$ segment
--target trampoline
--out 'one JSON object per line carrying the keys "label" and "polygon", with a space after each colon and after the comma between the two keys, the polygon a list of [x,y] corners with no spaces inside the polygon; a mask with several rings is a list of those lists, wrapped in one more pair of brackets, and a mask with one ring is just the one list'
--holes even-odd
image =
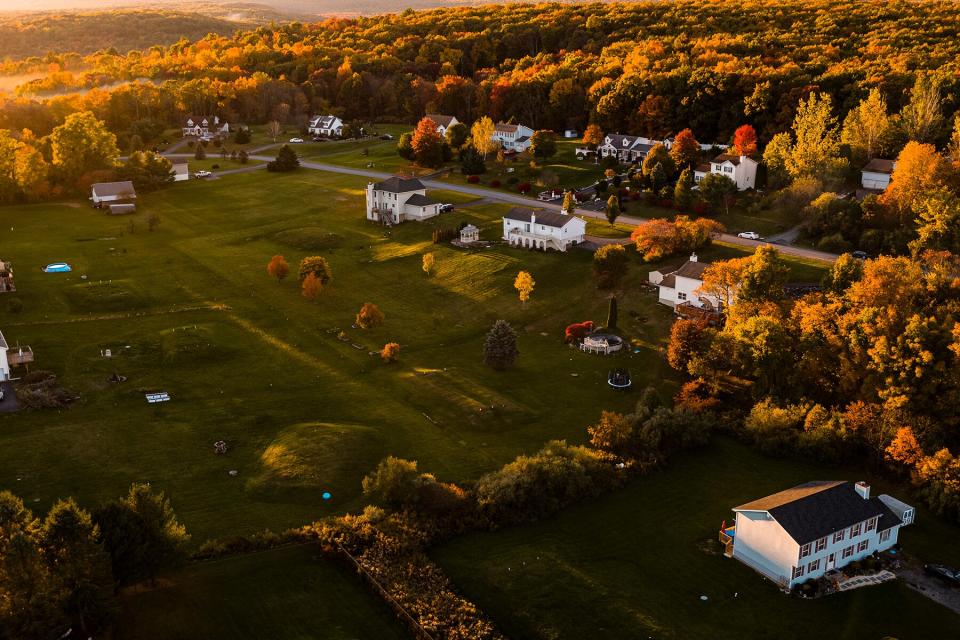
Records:
{"label": "trampoline", "polygon": [[608,385],[615,390],[629,390],[633,384],[629,370],[621,368],[617,368],[609,372],[608,377]]}
{"label": "trampoline", "polygon": [[60,273],[73,271],[69,264],[61,262],[57,263],[52,263],[43,268],[43,271],[47,273]]}

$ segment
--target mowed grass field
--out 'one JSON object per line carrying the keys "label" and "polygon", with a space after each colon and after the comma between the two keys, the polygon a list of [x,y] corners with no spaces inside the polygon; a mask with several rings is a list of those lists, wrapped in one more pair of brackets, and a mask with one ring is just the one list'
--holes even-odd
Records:
{"label": "mowed grass field", "polygon": [[[902,489],[887,487],[857,470],[826,467],[810,462],[765,458],[739,443],[719,438],[708,449],[679,456],[668,469],[637,480],[626,489],[567,510],[555,518],[529,526],[461,537],[434,551],[434,555],[463,593],[490,614],[510,637],[548,640],[603,639],[707,639],[720,637],[788,640],[820,637],[835,640],[878,640],[887,636],[903,640],[955,637],[960,619],[948,609],[925,598],[899,581],[810,601],[788,597],[741,563],[724,557],[716,535],[723,520],[731,521],[731,507],[811,479],[869,479],[876,495],[886,490],[902,497]],[[916,524],[902,530],[900,539],[906,550],[930,561],[958,563],[960,551],[944,542],[958,539],[960,528],[946,525],[921,509]]]}
{"label": "mowed grass field", "polygon": [[316,545],[305,545],[193,565],[162,578],[156,588],[132,591],[121,596],[123,607],[114,637],[118,640],[180,640],[232,638],[273,640],[277,638],[296,639],[354,640],[360,638],[399,640],[409,637],[386,605],[370,595],[363,584],[348,569],[320,558]]}
{"label": "mowed grass field", "polygon": [[[635,398],[611,393],[604,382],[610,366],[630,366],[638,385],[656,384],[671,396],[676,382],[657,350],[663,346],[671,314],[637,286],[648,270],[638,260],[620,292],[620,321],[639,351],[609,359],[585,355],[562,344],[562,330],[570,321],[605,320],[609,293],[595,289],[589,251],[549,254],[498,248],[473,253],[430,243],[433,226],[474,221],[489,239],[498,235],[501,205],[459,206],[456,212],[427,223],[407,223],[389,231],[363,220],[363,180],[303,170],[287,176],[258,172],[209,181],[190,181],[140,198],[138,215],[128,218],[110,217],[77,202],[0,208],[3,258],[13,261],[23,312],[14,314],[0,298],[0,328],[10,343],[31,344],[37,356],[35,367],[53,371],[81,399],[66,410],[30,411],[0,416],[0,487],[11,489],[42,513],[58,498],[73,495],[89,508],[124,493],[132,481],[148,481],[166,492],[197,544],[210,537],[288,527],[362,506],[359,480],[387,454],[412,458],[444,480],[470,480],[555,437],[579,442],[602,408],[628,410]],[[294,268],[302,257],[318,252],[328,258],[335,278],[315,303],[302,298],[295,275],[278,285],[264,269],[272,254],[284,254]],[[508,319],[519,332],[520,359],[514,369],[499,374],[482,365],[482,342],[487,329],[498,317]],[[386,325],[368,332],[350,327],[364,302],[376,302],[386,315]],[[521,268],[530,271],[538,283],[530,303],[521,305],[511,284]],[[401,343],[400,362],[388,366],[370,354],[392,340]],[[72,274],[45,274],[40,267],[56,260],[71,263]],[[143,396],[148,391],[168,391],[171,402],[149,406]],[[421,270],[422,253],[436,254],[436,274],[428,278]],[[149,233],[143,219],[151,212],[161,215],[160,227]],[[230,445],[227,455],[214,455],[213,442],[223,439]],[[107,382],[113,372],[129,378],[119,385]]]}

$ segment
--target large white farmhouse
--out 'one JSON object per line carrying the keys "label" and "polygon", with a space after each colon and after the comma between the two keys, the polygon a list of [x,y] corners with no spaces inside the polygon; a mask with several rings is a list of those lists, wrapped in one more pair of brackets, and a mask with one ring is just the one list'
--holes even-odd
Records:
{"label": "large white farmhouse", "polygon": [[758,162],[745,155],[720,154],[709,163],[697,166],[694,173],[694,182],[698,183],[710,173],[726,176],[736,184],[738,190],[742,191],[748,189],[755,188]]}
{"label": "large white farmhouse", "polygon": [[444,137],[448,129],[453,126],[461,122],[454,116],[438,114],[427,114],[426,117],[433,121],[437,126],[436,132],[442,137]]}
{"label": "large white farmhouse", "polygon": [[569,248],[584,241],[586,222],[580,217],[553,212],[514,207],[503,218],[503,239],[513,246],[544,250],[551,249],[564,252]]}
{"label": "large white farmhouse", "polygon": [[342,137],[344,125],[341,119],[333,115],[317,115],[310,119],[308,126],[308,133],[314,136],[331,137]]}
{"label": "large white farmhouse", "polygon": [[366,194],[366,219],[386,224],[396,224],[408,220],[420,221],[438,215],[440,211],[440,205],[426,196],[426,187],[417,179],[395,176],[378,183],[368,183]]}
{"label": "large white farmhouse", "polygon": [[225,135],[229,135],[229,124],[225,122],[221,122],[218,116],[188,116],[182,131],[184,137],[190,137],[209,138],[214,136]]}
{"label": "large white farmhouse", "polygon": [[703,285],[702,274],[712,263],[699,261],[698,257],[695,253],[690,256],[689,260],[678,268],[671,268],[650,272],[649,277],[650,283],[658,286],[659,290],[658,298],[660,303],[675,308],[681,305],[687,305],[712,311],[720,311],[722,306],[721,301],[715,296],[696,292]]}
{"label": "large white farmhouse", "polygon": [[869,161],[861,170],[861,184],[864,189],[875,190],[881,191],[886,189],[890,183],[892,174],[895,168],[896,164],[894,160],[875,158]]}
{"label": "large white farmhouse", "polygon": [[814,481],[735,507],[735,526],[723,530],[721,538],[727,545],[727,554],[749,566],[785,589],[876,553],[889,549],[897,543],[899,528],[914,522],[915,511],[912,507],[886,494],[871,498],[869,485],[863,482],[831,481]]}
{"label": "large white farmhouse", "polygon": [[492,138],[500,143],[505,150],[521,153],[527,150],[531,145],[531,138],[534,132],[531,128],[521,124],[496,123]]}

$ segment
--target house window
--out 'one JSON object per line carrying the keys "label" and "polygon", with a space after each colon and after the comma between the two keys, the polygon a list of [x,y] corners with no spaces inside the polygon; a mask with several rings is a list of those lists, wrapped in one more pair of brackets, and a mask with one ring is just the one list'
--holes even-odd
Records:
{"label": "house window", "polygon": [[801,559],[810,555],[811,553],[811,544],[807,543],[801,547],[799,556]]}
{"label": "house window", "polygon": [[687,294],[684,292],[679,292],[678,291],[677,296],[679,300],[687,300]]}
{"label": "house window", "polygon": [[525,224],[525,232],[530,232],[531,228],[531,225],[529,224]]}
{"label": "house window", "polygon": [[804,574],[804,567],[802,566],[797,566],[799,567],[794,567],[792,573],[792,578],[796,579],[797,578],[802,577]]}
{"label": "house window", "polygon": [[867,532],[873,531],[875,530],[877,525],[878,519],[879,518],[876,517],[872,518],[867,522],[866,529]]}
{"label": "house window", "polygon": [[833,535],[833,543],[837,543],[841,541],[845,538],[845,535],[846,529],[835,532]]}
{"label": "house window", "polygon": [[824,537],[816,541],[815,552],[819,552],[826,548],[827,544],[827,537]]}
{"label": "house window", "polygon": [[733,173],[733,169],[730,167],[723,167],[723,172],[726,173]]}
{"label": "house window", "polygon": [[904,511],[902,518],[903,524],[906,525],[912,523],[914,518],[914,509],[909,509]]}
{"label": "house window", "polygon": [[858,523],[852,526],[850,536],[852,538],[857,537],[861,532],[862,527],[862,523]]}
{"label": "house window", "polygon": [[818,558],[817,560],[810,562],[807,567],[807,571],[811,573],[817,571],[819,568],[820,564],[820,560]]}
{"label": "house window", "polygon": [[890,529],[886,529],[880,533],[880,536],[879,541],[882,543],[888,541],[890,537],[891,531]]}
{"label": "house window", "polygon": [[843,549],[842,556],[843,559],[846,559],[852,556],[854,552],[854,545],[851,545]]}
{"label": "house window", "polygon": [[869,546],[869,540],[865,540],[860,542],[857,546],[857,553],[861,553],[867,550]]}

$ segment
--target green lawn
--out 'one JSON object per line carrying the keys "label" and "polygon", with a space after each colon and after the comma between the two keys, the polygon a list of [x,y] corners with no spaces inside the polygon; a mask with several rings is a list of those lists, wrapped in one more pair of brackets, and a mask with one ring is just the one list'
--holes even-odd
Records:
{"label": "green lawn", "polygon": [[[498,238],[504,205],[465,206],[426,223],[408,223],[389,230],[364,221],[362,192],[366,180],[303,170],[287,176],[258,172],[209,181],[188,181],[139,198],[137,216],[115,218],[75,202],[0,208],[4,260],[13,260],[23,312],[16,314],[0,299],[0,328],[9,342],[32,345],[37,368],[52,370],[81,399],[67,411],[30,411],[0,416],[0,486],[14,490],[39,512],[69,494],[88,507],[123,494],[132,481],[149,481],[167,493],[197,544],[210,537],[295,526],[322,516],[361,508],[360,479],[389,453],[418,460],[422,469],[449,480],[470,480],[556,437],[584,441],[586,428],[604,408],[627,410],[635,398],[610,393],[605,383],[610,366],[630,366],[639,385],[654,383],[672,395],[676,379],[660,355],[672,315],[638,286],[649,270],[637,259],[619,294],[621,324],[639,351],[609,359],[582,354],[562,344],[563,328],[572,321],[605,320],[609,294],[594,287],[590,253],[546,254],[500,247],[472,253],[429,242],[432,228],[470,221],[481,227],[483,238]],[[272,254],[284,254],[293,267],[316,246],[330,260],[335,278],[315,303],[301,297],[295,276],[277,285],[264,269]],[[497,374],[482,365],[482,337],[496,318],[507,318],[518,330],[521,356],[515,369]],[[370,300],[386,313],[386,325],[369,332],[350,328],[358,308]],[[522,307],[511,284],[520,269],[531,271],[537,283],[531,302]],[[388,366],[369,354],[391,340],[401,343],[400,362]],[[71,274],[44,274],[39,267],[62,259],[75,267]],[[143,392],[166,390],[173,400],[163,405],[147,405]],[[421,269],[421,254],[430,251],[436,255],[436,274],[428,279]],[[151,213],[160,213],[160,227],[149,233],[144,219]],[[227,440],[228,455],[214,455],[213,442]],[[121,385],[106,381],[115,372],[128,377]],[[349,341],[338,341],[336,329],[345,331]]]}
{"label": "green lawn", "polygon": [[[720,439],[706,450],[682,455],[666,470],[635,481],[626,489],[570,509],[549,521],[490,534],[474,534],[454,540],[433,553],[464,594],[479,604],[512,637],[530,639],[706,639],[720,637],[787,640],[820,637],[842,640],[877,640],[888,635],[902,640],[944,637],[947,629],[957,629],[960,617],[897,582],[808,602],[786,596],[745,566],[723,556],[715,535],[722,521],[732,518],[728,508],[807,480],[865,477],[874,483],[874,492],[893,490],[858,470],[823,467],[813,462],[768,459],[733,441]],[[960,528],[946,525],[921,510],[916,524],[901,531],[901,540],[907,550],[927,559],[957,563],[960,551],[942,542],[960,537]]]}
{"label": "green lawn", "polygon": [[400,639],[409,637],[388,607],[372,596],[352,572],[319,556],[315,545],[305,545],[193,565],[161,578],[158,587],[152,590],[129,593],[120,598],[122,609],[115,638],[125,640],[257,639],[299,639],[352,640],[357,638]]}

